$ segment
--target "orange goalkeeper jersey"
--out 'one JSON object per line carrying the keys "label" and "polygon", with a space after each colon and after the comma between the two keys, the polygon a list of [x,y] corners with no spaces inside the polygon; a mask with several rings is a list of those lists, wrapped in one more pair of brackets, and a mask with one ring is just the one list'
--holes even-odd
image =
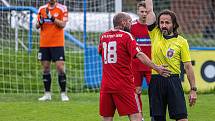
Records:
{"label": "orange goalkeeper jersey", "polygon": [[59,27],[55,24],[49,19],[47,19],[47,9],[48,9],[51,15],[58,19],[66,22],[67,20],[68,22],[68,14],[67,7],[61,4],[57,3],[56,4],[54,8],[50,8],[50,5],[48,4],[45,5],[40,7],[39,10],[37,18],[38,18],[39,20],[41,15],[44,19],[45,17],[44,22],[41,27],[40,34],[40,47],[55,47],[64,46],[64,29]]}

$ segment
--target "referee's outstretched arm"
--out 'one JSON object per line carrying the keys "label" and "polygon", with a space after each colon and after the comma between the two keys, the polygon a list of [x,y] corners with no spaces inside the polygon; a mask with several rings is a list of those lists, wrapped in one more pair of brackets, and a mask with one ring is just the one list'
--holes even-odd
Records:
{"label": "referee's outstretched arm", "polygon": [[151,25],[155,23],[156,19],[156,16],[153,10],[153,4],[152,0],[145,0],[147,12],[148,14],[147,13],[146,23],[147,25]]}

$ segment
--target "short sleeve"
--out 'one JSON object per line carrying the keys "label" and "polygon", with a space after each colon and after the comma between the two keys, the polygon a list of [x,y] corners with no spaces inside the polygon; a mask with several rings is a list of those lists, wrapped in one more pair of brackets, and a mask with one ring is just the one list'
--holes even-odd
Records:
{"label": "short sleeve", "polygon": [[66,6],[64,6],[63,17],[63,21],[68,21],[68,11]]}
{"label": "short sleeve", "polygon": [[181,51],[181,58],[182,62],[186,62],[191,61],[190,53],[189,48],[189,46],[186,40],[183,42],[183,45]]}
{"label": "short sleeve", "polygon": [[152,29],[151,30],[150,32],[149,30],[149,35],[152,42],[152,44],[155,40],[155,38],[161,36],[158,34],[162,34],[161,33],[158,27],[157,26]]}
{"label": "short sleeve", "polygon": [[129,53],[133,59],[134,58],[135,58],[137,53],[141,51],[139,47],[138,46],[138,45],[135,40],[133,36],[130,34],[129,35],[127,39],[127,48],[129,52]]}

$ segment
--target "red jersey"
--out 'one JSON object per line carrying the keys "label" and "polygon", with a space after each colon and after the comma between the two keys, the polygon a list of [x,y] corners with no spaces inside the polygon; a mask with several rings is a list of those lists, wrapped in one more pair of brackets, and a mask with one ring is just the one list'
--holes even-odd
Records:
{"label": "red jersey", "polygon": [[103,55],[102,56],[103,70],[102,75],[103,73],[101,87],[101,92],[106,93],[115,93],[126,92],[130,92],[135,90],[134,79],[131,68],[131,61],[136,55],[140,50],[137,46],[136,42],[132,35],[130,33],[120,30],[116,29],[112,29],[100,35],[100,43],[98,49],[99,54]]}
{"label": "red jersey", "polygon": [[[148,29],[146,24],[141,24],[137,19],[133,24],[132,22],[131,30],[131,34],[135,37],[136,41],[143,52],[151,59],[151,41],[148,33]],[[133,68],[138,71],[147,71],[151,70],[150,67],[147,66],[143,64],[140,60],[136,58],[137,59],[133,59],[132,64],[132,68]]]}

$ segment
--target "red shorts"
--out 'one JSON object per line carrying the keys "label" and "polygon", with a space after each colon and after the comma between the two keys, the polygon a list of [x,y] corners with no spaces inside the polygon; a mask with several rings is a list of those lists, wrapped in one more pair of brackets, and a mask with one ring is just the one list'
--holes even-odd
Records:
{"label": "red shorts", "polygon": [[104,117],[113,117],[116,109],[117,109],[119,115],[122,116],[133,114],[141,112],[141,109],[139,100],[137,94],[135,92],[131,93],[101,93],[100,91],[100,115]]}
{"label": "red shorts", "polygon": [[151,79],[151,70],[149,71],[133,71],[134,76],[134,80],[135,86],[142,86],[142,82],[145,76],[147,84],[149,84]]}

